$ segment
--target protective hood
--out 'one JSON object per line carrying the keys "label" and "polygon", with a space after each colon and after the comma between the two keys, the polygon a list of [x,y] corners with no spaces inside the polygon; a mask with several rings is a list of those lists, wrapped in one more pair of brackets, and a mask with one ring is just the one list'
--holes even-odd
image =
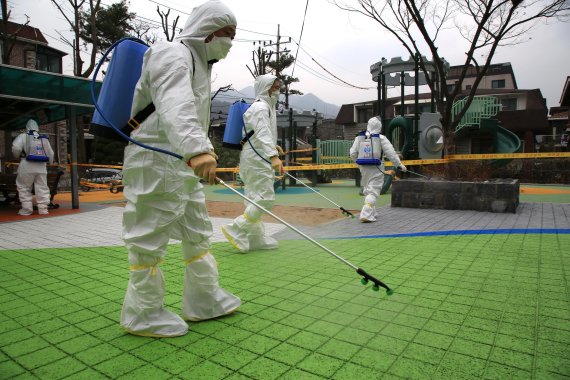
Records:
{"label": "protective hood", "polygon": [[191,13],[181,33],[176,38],[177,41],[190,40],[199,40],[203,42],[209,35],[218,30],[229,25],[233,25],[237,26],[237,21],[235,16],[231,10],[224,4],[220,1],[216,0],[210,0],[203,4],[194,8]]}
{"label": "protective hood", "polygon": [[39,127],[36,121],[32,119],[29,119],[26,125],[26,130],[27,132],[32,131],[39,131]]}
{"label": "protective hood", "polygon": [[372,134],[380,134],[382,131],[382,123],[379,117],[372,117],[368,122],[367,127],[367,131],[371,133]]}
{"label": "protective hood", "polygon": [[259,75],[255,80],[254,85],[255,99],[262,99],[269,103],[274,105],[270,98],[269,93],[268,93],[277,78],[275,75],[269,74]]}

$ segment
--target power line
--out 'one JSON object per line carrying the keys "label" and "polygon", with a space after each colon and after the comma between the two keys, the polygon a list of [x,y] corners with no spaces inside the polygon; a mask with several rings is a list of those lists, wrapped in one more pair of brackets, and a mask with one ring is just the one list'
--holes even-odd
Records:
{"label": "power line", "polygon": [[312,57],[306,50],[302,48],[298,42],[293,39],[293,42],[298,45],[298,47],[306,53],[309,57],[313,61],[323,70],[328,74],[337,80],[352,88],[368,90],[368,89],[372,89],[375,87],[367,87],[357,86],[347,82],[343,80],[337,76],[332,73]]}
{"label": "power line", "polygon": [[154,3],[158,5],[161,5],[168,8],[176,11],[186,15],[190,15],[190,13],[177,9],[171,7],[165,4],[160,3],[154,0],[147,0],[150,2]]}
{"label": "power line", "polygon": [[[248,32],[261,35],[272,36],[273,38],[274,34],[265,33],[252,31],[250,30],[239,28],[237,28],[237,30],[242,31]],[[285,37],[284,35],[283,37]]]}
{"label": "power line", "polygon": [[319,73],[307,65],[300,61],[296,61],[299,63],[300,68],[312,75],[322,80],[332,84],[335,85],[347,88],[353,88],[350,86],[345,84],[324,76],[324,75]]}
{"label": "power line", "polygon": [[339,78],[335,75],[333,74],[325,68],[317,61],[313,58],[311,57],[312,60],[327,73],[332,76],[336,79],[354,88],[358,89],[369,90],[367,89],[372,89],[375,87],[362,87],[353,85]]}
{"label": "power line", "polygon": [[300,46],[300,43],[302,38],[304,27],[305,22],[308,8],[309,2],[309,0],[307,0],[304,15],[299,41],[297,50],[295,55],[295,59],[293,65],[291,77],[293,77],[295,68],[295,62],[296,62]]}

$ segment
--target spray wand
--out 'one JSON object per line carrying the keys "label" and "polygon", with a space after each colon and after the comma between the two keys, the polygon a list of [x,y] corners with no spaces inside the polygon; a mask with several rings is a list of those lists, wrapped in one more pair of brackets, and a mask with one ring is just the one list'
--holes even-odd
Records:
{"label": "spray wand", "polygon": [[366,286],[370,281],[373,283],[372,290],[379,291],[380,287],[386,289],[387,295],[392,295],[394,291],[380,280],[366,272],[364,269],[358,267],[335,253],[323,245],[279,217],[256,202],[250,199],[220,179],[216,177],[217,182],[218,182],[248,202],[252,204],[281,223],[322,249],[342,262],[356,271],[361,277],[361,283]]}
{"label": "spray wand", "polygon": [[345,216],[353,218],[355,217],[351,212],[347,210],[319,192],[314,189],[306,184],[302,181],[292,175],[288,172],[284,171],[284,173],[294,180],[297,181],[307,188],[336,206],[340,209]]}

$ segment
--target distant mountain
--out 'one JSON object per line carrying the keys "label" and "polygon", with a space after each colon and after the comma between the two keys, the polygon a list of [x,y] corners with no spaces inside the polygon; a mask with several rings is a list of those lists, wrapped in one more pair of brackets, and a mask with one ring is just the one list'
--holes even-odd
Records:
{"label": "distant mountain", "polygon": [[311,111],[314,109],[318,112],[323,114],[325,118],[336,118],[337,115],[340,109],[340,106],[325,102],[315,95],[311,93],[309,93],[301,96],[295,95],[289,97],[289,102],[291,107],[296,110]]}
{"label": "distant mountain", "polygon": [[[289,97],[290,107],[297,111],[311,111],[314,109],[318,112],[323,114],[325,118],[335,118],[340,110],[340,106],[325,102],[312,93],[309,93],[301,96],[297,95],[293,95]],[[254,99],[254,90],[252,86],[249,86],[238,91],[232,90],[225,92],[219,92],[215,97],[213,111],[219,107],[227,109],[228,105],[240,99],[243,99],[250,102]]]}

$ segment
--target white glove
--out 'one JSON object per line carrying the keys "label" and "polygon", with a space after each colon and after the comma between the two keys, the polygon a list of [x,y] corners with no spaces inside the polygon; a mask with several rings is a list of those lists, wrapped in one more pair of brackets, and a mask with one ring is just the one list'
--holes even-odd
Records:
{"label": "white glove", "polygon": [[407,170],[406,166],[402,164],[399,166],[399,167],[402,172],[406,172]]}

